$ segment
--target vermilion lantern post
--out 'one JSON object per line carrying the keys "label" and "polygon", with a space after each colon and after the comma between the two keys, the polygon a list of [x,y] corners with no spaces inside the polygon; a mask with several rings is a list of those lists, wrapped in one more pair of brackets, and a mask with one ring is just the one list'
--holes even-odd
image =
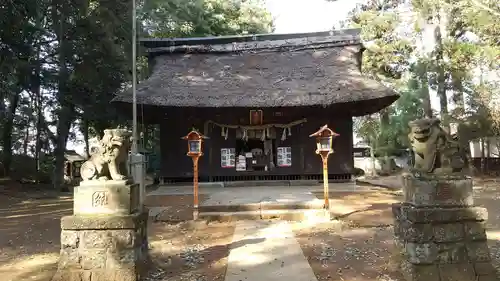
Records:
{"label": "vermilion lantern post", "polygon": [[193,196],[194,194],[193,203],[194,207],[193,212],[193,219],[196,220],[198,219],[198,163],[199,157],[203,156],[202,148],[203,140],[208,138],[203,135],[195,130],[192,131],[181,139],[187,140],[188,145],[188,149],[187,156],[191,157],[193,161]]}
{"label": "vermilion lantern post", "polygon": [[332,144],[333,138],[340,135],[330,129],[329,129],[327,125],[324,125],[316,132],[310,135],[310,137],[315,137],[316,141],[317,147],[315,152],[321,156],[322,161],[323,165],[324,199],[324,208],[329,210],[329,195],[328,172],[328,159],[329,155],[333,153]]}

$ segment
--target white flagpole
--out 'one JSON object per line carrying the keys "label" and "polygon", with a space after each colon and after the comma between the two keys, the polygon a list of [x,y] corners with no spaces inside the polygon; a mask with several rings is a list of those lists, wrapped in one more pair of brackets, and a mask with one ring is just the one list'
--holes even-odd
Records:
{"label": "white flagpole", "polygon": [[143,156],[138,153],[138,149],[137,106],[137,97],[136,93],[137,77],[136,69],[137,45],[137,37],[136,0],[132,0],[132,84],[133,106],[133,138],[131,152],[131,156],[128,160],[132,162],[133,177],[135,183],[139,183],[139,210],[142,212],[144,209],[145,187],[145,171],[144,167],[145,163]]}
{"label": "white flagpole", "polygon": [[132,80],[133,112],[132,111],[133,119],[133,139],[131,151],[134,155],[138,153],[138,149],[137,145],[138,141],[137,126],[137,105],[136,86],[137,82],[136,71],[136,43],[137,37],[136,39],[137,34],[136,19],[136,0],[132,0]]}

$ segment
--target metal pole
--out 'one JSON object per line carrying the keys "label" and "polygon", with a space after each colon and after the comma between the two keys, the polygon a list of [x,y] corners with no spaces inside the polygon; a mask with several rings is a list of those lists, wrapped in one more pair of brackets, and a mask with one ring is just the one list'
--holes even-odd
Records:
{"label": "metal pole", "polygon": [[133,113],[132,111],[133,117],[133,133],[132,131],[133,137],[132,147],[131,149],[133,154],[137,154],[138,150],[137,144],[138,142],[137,127],[137,105],[136,86],[137,82],[136,71],[136,37],[137,33],[136,18],[136,0],[132,0],[132,95]]}
{"label": "metal pole", "polygon": [[[133,108],[132,115],[133,120],[132,139],[131,155],[133,160],[133,165],[132,170],[134,174],[133,178],[135,183],[139,182],[140,193],[139,194],[139,205],[140,211],[144,211],[145,186],[144,177],[145,179],[143,158],[139,157],[141,163],[137,163],[138,159],[138,149],[137,106],[136,86],[137,84],[136,62],[137,54],[137,37],[136,4],[136,0],[132,0],[132,68],[132,104]],[[137,165],[139,164],[141,169],[140,173],[138,172]]]}

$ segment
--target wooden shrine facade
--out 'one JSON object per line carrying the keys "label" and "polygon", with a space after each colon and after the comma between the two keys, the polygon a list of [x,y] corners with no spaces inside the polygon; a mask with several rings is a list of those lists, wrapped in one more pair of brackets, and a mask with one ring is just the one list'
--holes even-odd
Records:
{"label": "wooden shrine facade", "polygon": [[[319,179],[323,171],[320,157],[315,154],[316,143],[308,136],[326,124],[339,135],[333,143],[334,154],[329,157],[329,178],[340,181],[350,180],[353,172],[353,144],[352,117],[374,113],[389,105],[400,96],[375,81],[369,80],[360,73],[362,47],[357,29],[330,32],[301,34],[240,36],[213,38],[159,39],[142,40],[142,44],[148,49],[151,72],[150,77],[137,86],[137,100],[145,122],[159,124],[161,133],[161,177],[171,181],[192,180],[192,161],[186,154],[186,143],[180,138],[194,128],[209,138],[204,141],[203,155],[199,162],[199,173],[201,181],[270,180]],[[130,112],[131,94],[129,90],[113,100],[126,112]]]}

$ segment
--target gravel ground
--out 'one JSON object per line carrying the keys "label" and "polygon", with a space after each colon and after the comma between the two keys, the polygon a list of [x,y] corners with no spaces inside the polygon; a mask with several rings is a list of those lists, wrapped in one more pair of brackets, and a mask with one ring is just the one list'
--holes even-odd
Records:
{"label": "gravel ground", "polygon": [[[325,224],[314,227],[299,222],[294,225],[295,233],[308,260],[319,281],[326,280],[404,280],[397,270],[397,265],[392,258],[396,253],[393,244],[393,236],[391,204],[400,200],[398,193],[381,191],[374,193],[330,193],[331,203],[358,211],[341,218],[343,227],[339,227],[339,223],[332,225]],[[475,204],[488,208],[489,216],[487,227],[488,242],[494,267],[500,272],[500,180],[475,180]],[[322,193],[316,194],[319,199],[323,198]]]}
{"label": "gravel ground", "polygon": [[224,279],[227,266],[227,259],[229,252],[229,248],[234,230],[234,226],[230,223],[213,223],[201,228],[184,227],[183,224],[171,225],[163,223],[152,224],[152,229],[154,234],[150,238],[150,251],[153,260],[156,265],[156,269],[150,275],[147,280],[152,281],[168,280],[171,281],[223,281]]}
{"label": "gravel ground", "polygon": [[[193,219],[193,195],[163,195],[161,196],[148,196],[144,204],[149,207],[165,207],[166,209],[157,215],[155,219],[159,219],[162,221],[166,221],[172,223],[186,221]],[[198,198],[200,204],[206,200],[208,196],[201,193]]]}
{"label": "gravel ground", "polygon": [[[161,215],[161,219],[170,223],[150,223],[150,253],[156,266],[146,280],[151,281],[158,281],[162,280],[177,281],[187,280],[192,281],[223,281],[227,266],[227,259],[234,229],[234,225],[230,223],[212,223],[208,225],[199,224],[195,227],[188,223],[192,218],[193,195],[173,195],[169,196],[149,196],[146,201],[146,206],[157,207],[169,207]],[[207,196],[199,195],[200,202],[206,201]]]}
{"label": "gravel ground", "polygon": [[341,228],[337,225],[332,225],[324,224],[320,226],[312,227],[299,223],[295,224],[295,233],[305,255],[318,280],[318,281],[329,280],[402,280],[401,275],[396,271],[396,266],[390,263],[391,257],[394,251],[392,245],[392,227],[371,227],[367,228],[359,227],[350,227],[345,225]]}
{"label": "gravel ground", "polygon": [[[390,204],[399,198],[393,193],[380,193],[371,195],[346,195],[335,198],[337,204],[348,204],[368,207],[343,219],[347,224],[330,223],[313,226],[303,223],[293,224],[295,234],[319,281],[326,280],[402,280],[390,258],[393,256]],[[20,281],[24,280],[49,281],[56,270],[59,250],[60,216],[71,214],[72,202],[71,197],[37,196],[0,192],[0,240],[0,275],[4,281]],[[196,281],[223,281],[227,264],[228,248],[231,242],[234,226],[230,223],[217,223],[202,227],[194,228],[186,223],[169,224],[165,223],[150,223],[150,250],[155,266],[146,279],[150,281],[179,281],[183,280]],[[500,181],[477,181],[476,203],[486,207],[489,211],[488,232],[490,251],[496,267],[500,268]],[[190,209],[191,195],[184,198],[177,197],[149,198],[148,206],[171,206],[171,215],[176,221],[188,220],[191,215]]]}
{"label": "gravel ground", "polygon": [[[60,218],[65,215],[71,215],[73,204],[71,197],[38,194],[36,195],[16,192],[0,193],[0,200],[3,204],[0,208],[0,275],[3,281],[21,281],[25,280],[50,281],[57,268],[60,246]],[[169,211],[164,215],[177,223],[173,224],[150,222],[149,227],[150,254],[155,265],[146,280],[153,281],[167,280],[172,281],[188,280],[193,281],[223,281],[227,264],[228,247],[231,242],[234,229],[233,224],[213,224],[203,227],[194,228],[188,224],[177,222],[190,220],[192,216],[191,205],[193,196],[177,196],[167,197],[161,196],[161,198],[149,198],[147,202],[148,206],[169,206]]]}

